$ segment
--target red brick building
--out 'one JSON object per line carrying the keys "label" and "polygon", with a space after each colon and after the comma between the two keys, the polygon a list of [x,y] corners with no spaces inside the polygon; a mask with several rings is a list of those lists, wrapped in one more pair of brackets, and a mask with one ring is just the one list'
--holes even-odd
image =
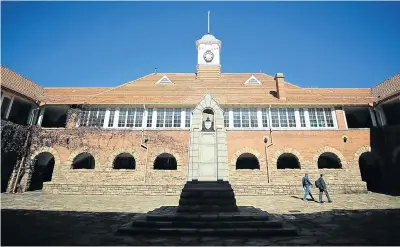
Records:
{"label": "red brick building", "polygon": [[[230,181],[236,194],[256,195],[301,193],[301,177],[306,173],[314,180],[323,172],[329,188],[333,193],[365,192],[367,187],[360,174],[360,162],[382,162],[378,154],[371,154],[371,127],[379,124],[384,113],[374,107],[377,101],[370,88],[302,88],[286,81],[282,72],[272,76],[262,73],[222,73],[220,54],[222,42],[209,33],[196,42],[198,61],[195,73],[153,73],[113,88],[43,88],[2,66],[2,118],[11,120],[14,115],[20,116],[16,122],[41,126],[40,133],[49,136],[47,141],[31,143],[29,156],[24,158],[32,164],[18,169],[20,163],[2,162],[2,166],[10,166],[8,190],[14,188],[16,174],[23,174],[20,183],[22,191],[40,189],[53,193],[84,193],[99,194],[108,193],[162,195],[177,195],[187,180],[214,180],[221,179]],[[26,115],[20,113],[21,107],[14,109],[16,101],[26,101]],[[55,141],[51,141],[56,136],[60,137]]]}

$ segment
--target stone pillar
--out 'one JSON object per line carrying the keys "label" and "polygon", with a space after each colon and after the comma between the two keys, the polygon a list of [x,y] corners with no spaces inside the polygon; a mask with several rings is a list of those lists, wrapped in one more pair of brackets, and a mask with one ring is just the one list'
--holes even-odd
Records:
{"label": "stone pillar", "polygon": [[15,99],[14,95],[11,99],[10,103],[7,110],[5,117],[7,120],[9,118],[9,114],[10,114],[14,99]]}
{"label": "stone pillar", "polygon": [[369,110],[370,115],[372,122],[373,126],[376,127],[377,127],[377,122],[375,116],[375,115],[372,108],[368,108]]}
{"label": "stone pillar", "polygon": [[42,124],[43,119],[45,110],[45,107],[43,107],[40,111],[39,117],[37,123],[38,126],[41,126]]}
{"label": "stone pillar", "polygon": [[71,129],[71,128],[75,128],[77,124],[79,115],[78,112],[73,112],[70,116],[70,117],[71,118],[67,119],[66,128]]}

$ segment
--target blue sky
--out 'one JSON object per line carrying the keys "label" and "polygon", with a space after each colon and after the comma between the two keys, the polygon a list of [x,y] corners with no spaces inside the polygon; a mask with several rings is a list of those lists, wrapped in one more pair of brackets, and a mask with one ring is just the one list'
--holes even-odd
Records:
{"label": "blue sky", "polygon": [[153,72],[156,66],[159,72],[195,72],[197,61],[195,41],[207,32],[207,11],[211,10],[211,33],[222,41],[221,62],[223,72],[263,72],[274,76],[276,72],[284,72],[287,81],[303,87],[370,87],[400,72],[400,2],[125,2],[1,2],[1,63],[39,84],[48,87],[107,87],[119,85]]}

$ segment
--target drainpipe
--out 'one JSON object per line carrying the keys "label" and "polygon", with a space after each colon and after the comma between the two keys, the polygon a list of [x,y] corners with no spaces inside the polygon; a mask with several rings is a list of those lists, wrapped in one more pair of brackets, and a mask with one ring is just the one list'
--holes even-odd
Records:
{"label": "drainpipe", "polygon": [[268,166],[268,157],[267,148],[273,145],[272,132],[270,117],[270,113],[271,105],[269,105],[268,119],[269,133],[270,138],[271,142],[269,145],[265,145],[265,152],[266,160],[267,176],[267,182],[270,183],[269,169]]}
{"label": "drainpipe", "polygon": [[[145,170],[145,176],[144,180],[145,184],[147,180],[147,172],[148,168],[147,170],[148,156],[148,148],[147,144],[146,146],[143,145],[144,129],[144,124],[142,124],[142,129],[141,142],[141,146],[146,148],[146,153]],[[143,104],[144,112],[146,109],[145,104]],[[147,123],[147,119],[143,120],[143,121]]]}

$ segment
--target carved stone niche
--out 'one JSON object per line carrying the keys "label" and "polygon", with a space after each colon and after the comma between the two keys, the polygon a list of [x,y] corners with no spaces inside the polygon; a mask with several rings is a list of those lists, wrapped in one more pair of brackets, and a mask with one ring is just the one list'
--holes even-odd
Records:
{"label": "carved stone niche", "polygon": [[202,132],[213,132],[215,131],[214,124],[214,111],[208,108],[206,110],[205,108],[202,114]]}

